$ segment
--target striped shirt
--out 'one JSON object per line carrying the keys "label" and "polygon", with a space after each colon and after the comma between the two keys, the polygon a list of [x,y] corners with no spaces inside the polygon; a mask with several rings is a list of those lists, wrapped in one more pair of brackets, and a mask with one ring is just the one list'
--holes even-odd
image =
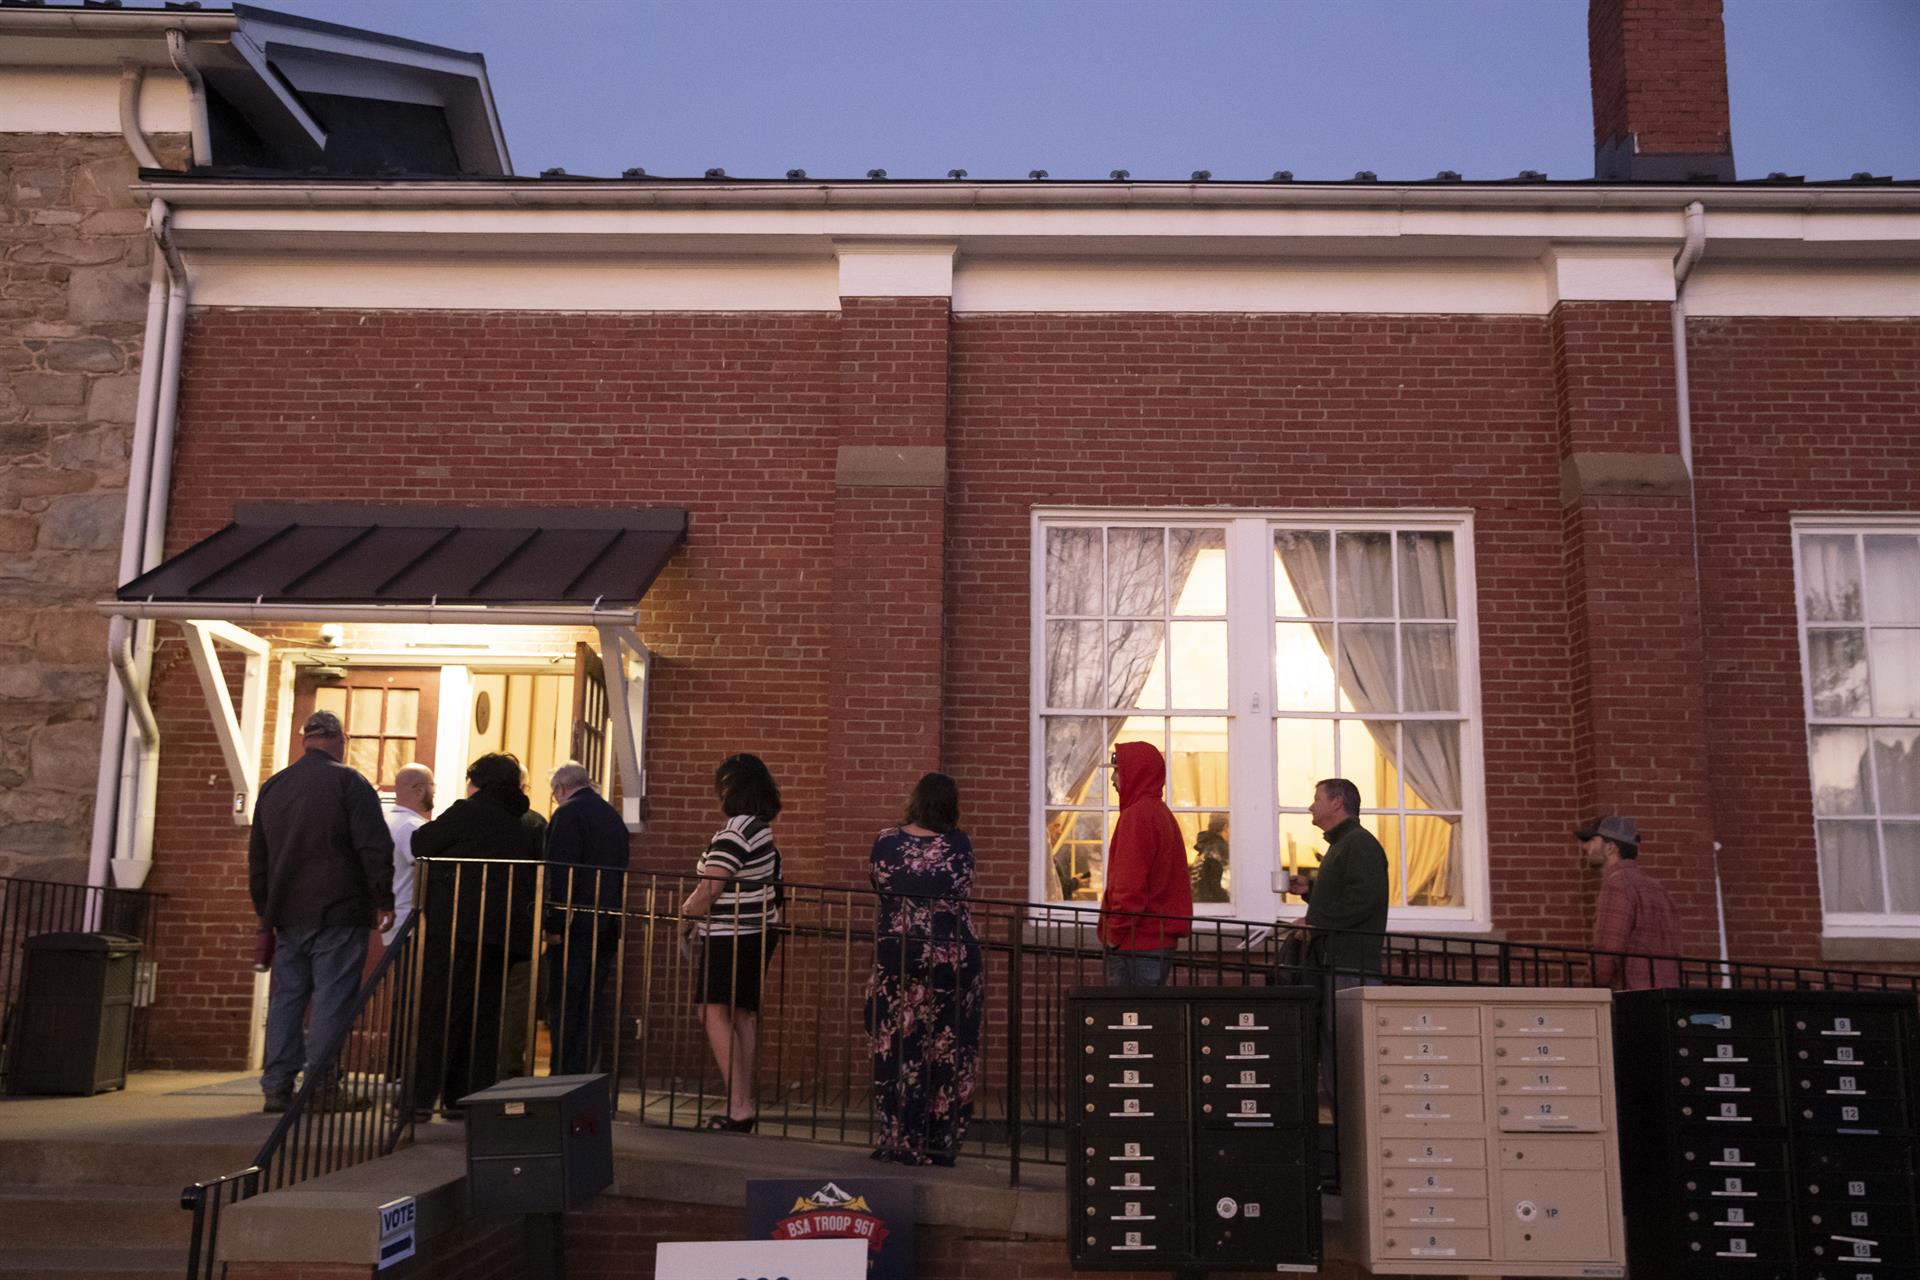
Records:
{"label": "striped shirt", "polygon": [[702,874],[724,873],[733,882],[714,901],[700,931],[707,936],[731,936],[760,933],[780,919],[774,886],[780,877],[780,861],[771,826],[755,816],[734,816],[715,834],[697,866]]}

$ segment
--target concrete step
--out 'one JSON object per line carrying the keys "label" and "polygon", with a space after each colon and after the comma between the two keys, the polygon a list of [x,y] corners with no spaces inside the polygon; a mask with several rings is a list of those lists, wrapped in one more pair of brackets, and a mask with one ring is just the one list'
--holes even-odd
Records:
{"label": "concrete step", "polygon": [[0,1277],[73,1277],[77,1280],[180,1280],[186,1270],[186,1254],[184,1246],[171,1250],[156,1249],[46,1248],[0,1248]]}
{"label": "concrete step", "polygon": [[10,1248],[43,1248],[98,1245],[140,1249],[182,1249],[191,1228],[191,1215],[179,1207],[179,1187],[75,1185],[61,1186],[0,1184],[0,1239]]}
{"label": "concrete step", "polygon": [[196,1142],[126,1144],[117,1142],[22,1140],[0,1137],[0,1184],[52,1186],[172,1186],[177,1197],[179,1188],[198,1181],[207,1181],[248,1166],[257,1149],[257,1141],[244,1144]]}

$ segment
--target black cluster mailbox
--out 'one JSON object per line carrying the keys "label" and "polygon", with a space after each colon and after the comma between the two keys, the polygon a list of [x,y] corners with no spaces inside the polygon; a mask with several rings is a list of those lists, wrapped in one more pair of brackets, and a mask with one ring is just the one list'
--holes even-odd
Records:
{"label": "black cluster mailbox", "polygon": [[476,1216],[562,1213],[574,1209],[613,1182],[610,1095],[607,1075],[512,1078],[464,1098],[468,1147],[468,1182],[471,1210]]}
{"label": "black cluster mailbox", "polygon": [[1317,994],[1313,988],[1086,988],[1072,990],[1068,998],[1069,1241],[1075,1269],[1316,1271],[1321,1257],[1321,1215],[1316,1167]]}
{"label": "black cluster mailbox", "polygon": [[1752,1278],[1756,1280],[1861,1280],[1920,1275],[1914,1178],[1916,1001],[1910,993],[1674,990],[1620,994],[1614,1005],[1630,1274]]}

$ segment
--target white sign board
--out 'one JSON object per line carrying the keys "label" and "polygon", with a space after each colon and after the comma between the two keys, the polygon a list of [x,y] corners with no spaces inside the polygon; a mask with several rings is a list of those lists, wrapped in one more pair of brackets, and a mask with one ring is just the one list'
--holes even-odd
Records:
{"label": "white sign board", "polygon": [[864,1240],[848,1238],[793,1241],[739,1241],[662,1243],[657,1246],[655,1280],[865,1280],[868,1270],[868,1245]]}
{"label": "white sign board", "polygon": [[415,1254],[416,1238],[417,1204],[413,1197],[404,1197],[380,1206],[378,1210],[379,1234],[377,1270],[383,1270]]}

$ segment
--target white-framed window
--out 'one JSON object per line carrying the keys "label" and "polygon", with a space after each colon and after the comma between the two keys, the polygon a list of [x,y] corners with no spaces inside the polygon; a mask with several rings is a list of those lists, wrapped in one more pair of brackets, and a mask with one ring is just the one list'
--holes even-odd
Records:
{"label": "white-framed window", "polygon": [[1348,776],[1362,791],[1363,823],[1380,838],[1390,860],[1391,920],[1401,928],[1477,928],[1488,919],[1470,514],[1415,512],[1303,513],[1192,510],[1144,511],[1051,508],[1033,518],[1032,897],[1038,901],[1097,901],[1117,799],[1108,774],[1113,745],[1146,740],[1160,749],[1168,764],[1167,799],[1187,841],[1197,912],[1249,919],[1289,918],[1305,908],[1284,891],[1289,873],[1314,874],[1326,843],[1307,816],[1315,781]]}
{"label": "white-framed window", "polygon": [[1797,516],[1793,524],[1799,624],[1814,826],[1826,933],[1837,936],[1920,936],[1920,516]]}

